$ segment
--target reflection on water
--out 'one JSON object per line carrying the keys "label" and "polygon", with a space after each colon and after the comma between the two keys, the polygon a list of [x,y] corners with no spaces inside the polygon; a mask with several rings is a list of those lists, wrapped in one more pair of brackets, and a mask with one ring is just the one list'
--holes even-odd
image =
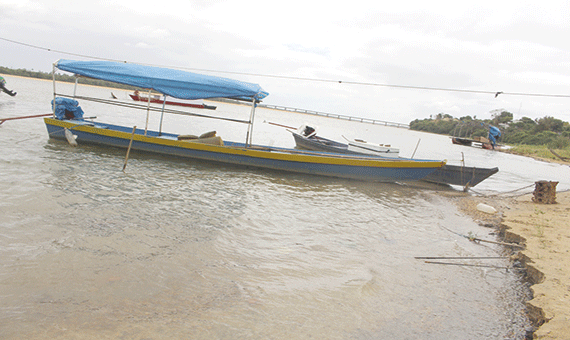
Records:
{"label": "reflection on water", "polygon": [[[527,290],[513,271],[485,268],[435,265],[416,260],[414,256],[496,256],[503,251],[498,247],[476,244],[445,229],[491,238],[490,230],[474,223],[431,189],[406,184],[368,183],[232,167],[219,164],[167,159],[153,154],[131,153],[126,173],[121,172],[125,151],[91,146],[72,147],[61,141],[48,141],[42,120],[14,123],[1,127],[0,140],[6,147],[0,167],[4,179],[0,184],[0,337],[4,339],[85,338],[118,338],[279,339],[302,338],[341,339],[431,338],[521,339],[528,321],[524,318],[522,299]],[[18,88],[37,84],[33,80],[10,81]],[[493,260],[493,265],[506,266],[507,260]],[[10,113],[17,116],[18,101]],[[43,101],[27,105],[43,107]],[[490,264],[483,259],[473,263]]]}

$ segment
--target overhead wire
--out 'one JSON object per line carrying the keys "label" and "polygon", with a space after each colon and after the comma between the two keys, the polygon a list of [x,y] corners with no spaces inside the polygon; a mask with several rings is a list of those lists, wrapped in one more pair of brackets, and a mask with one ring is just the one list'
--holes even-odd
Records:
{"label": "overhead wire", "polygon": [[[240,75],[269,78],[316,82],[345,84],[354,85],[367,86],[384,87],[406,89],[423,90],[451,92],[485,94],[499,95],[526,96],[543,97],[547,97],[570,98],[570,94],[557,94],[535,93],[513,92],[478,90],[459,89],[436,87],[390,84],[370,82],[365,82],[327,79],[300,77],[280,75],[230,71],[226,71],[198,68],[193,68],[165,65],[130,62],[136,64],[150,66],[174,68],[183,70],[204,72],[224,74]],[[30,44],[0,37],[1,40],[28,47],[56,53],[99,60],[112,61],[126,63],[129,61],[87,55],[58,50]]]}
{"label": "overhead wire", "polygon": [[80,54],[69,52],[57,50],[49,48],[42,47],[30,44],[17,41],[0,37],[0,40],[2,40],[16,44],[22,45],[24,46],[42,50],[50,52],[60,53],[62,54],[75,56],[88,58],[100,60],[112,61],[116,61],[118,60],[111,59],[92,56]]}

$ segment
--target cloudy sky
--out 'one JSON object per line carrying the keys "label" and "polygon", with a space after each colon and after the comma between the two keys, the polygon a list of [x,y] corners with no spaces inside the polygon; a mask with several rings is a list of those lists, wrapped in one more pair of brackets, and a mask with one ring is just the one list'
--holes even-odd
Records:
{"label": "cloudy sky", "polygon": [[[196,1],[168,0],[138,1],[0,0],[0,66],[51,71],[51,64],[59,58],[84,60],[85,56],[180,68],[257,83],[270,93],[264,103],[404,123],[442,113],[458,117],[469,115],[490,119],[492,110],[505,109],[520,117],[540,118],[548,115],[570,122],[570,1],[478,1],[474,2],[430,1],[341,1],[330,5],[322,1],[200,0]],[[416,88],[448,89],[457,91],[420,89]],[[496,98],[493,92],[505,92]]]}

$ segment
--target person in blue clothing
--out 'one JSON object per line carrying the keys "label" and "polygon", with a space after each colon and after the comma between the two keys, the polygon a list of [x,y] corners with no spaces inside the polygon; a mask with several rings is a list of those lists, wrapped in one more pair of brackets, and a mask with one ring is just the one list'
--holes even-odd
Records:
{"label": "person in blue clothing", "polygon": [[15,96],[17,93],[10,90],[6,89],[5,85],[6,83],[5,79],[1,76],[0,77],[0,89],[4,92],[11,96]]}
{"label": "person in blue clothing", "polygon": [[[494,149],[496,145],[497,140],[500,138],[501,134],[500,130],[496,127],[491,125],[488,125],[489,129],[488,138],[490,140],[492,148]],[[481,126],[485,126],[487,125],[482,122],[481,121]]]}
{"label": "person in blue clothing", "polygon": [[496,127],[491,125],[489,125],[489,131],[488,138],[491,142],[493,149],[494,149],[498,138],[500,138],[501,134],[500,130]]}

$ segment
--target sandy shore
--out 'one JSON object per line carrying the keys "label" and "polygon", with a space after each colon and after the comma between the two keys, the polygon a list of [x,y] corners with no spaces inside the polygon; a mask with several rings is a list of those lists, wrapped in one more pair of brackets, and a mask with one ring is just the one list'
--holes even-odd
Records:
{"label": "sandy shore", "polygon": [[[556,197],[556,204],[548,204],[536,203],[532,201],[533,193],[517,197],[481,197],[475,196],[459,198],[457,202],[459,209],[471,216],[480,224],[499,228],[504,236],[503,242],[520,244],[524,246],[523,250],[514,248],[515,252],[513,256],[514,260],[520,260],[526,267],[526,278],[532,285],[533,299],[527,302],[528,313],[533,325],[537,328],[534,334],[534,339],[570,339],[570,192],[557,192]],[[498,212],[494,214],[487,214],[479,211],[475,208],[479,202],[495,207]]]}
{"label": "sandy shore", "polygon": [[526,248],[519,253],[520,259],[526,264],[529,277],[535,283],[531,288],[533,292],[533,299],[527,303],[531,319],[540,326],[535,333],[535,339],[570,339],[570,192],[557,193],[556,204],[543,204],[531,202],[532,195],[525,195],[514,199],[511,208],[504,210],[503,225],[507,228],[507,232],[522,237]]}

